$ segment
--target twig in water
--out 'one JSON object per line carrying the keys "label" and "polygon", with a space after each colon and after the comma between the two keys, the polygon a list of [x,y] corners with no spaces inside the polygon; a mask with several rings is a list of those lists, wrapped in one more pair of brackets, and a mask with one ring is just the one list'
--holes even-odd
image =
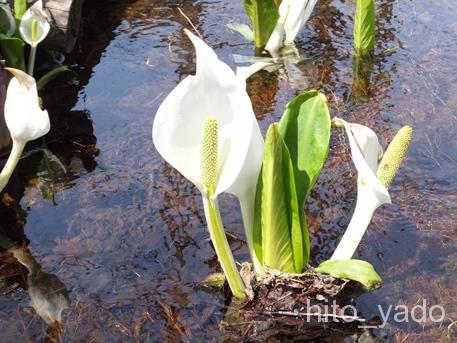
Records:
{"label": "twig in water", "polygon": [[328,314],[305,312],[301,312],[279,311],[272,311],[270,312],[262,312],[262,314],[267,315],[280,315],[284,316],[303,317],[305,316],[310,317],[310,316],[317,317],[331,318],[338,319],[345,321],[351,321],[366,322],[366,319],[355,316],[343,315]]}
{"label": "twig in water", "polygon": [[187,15],[181,10],[182,9],[178,7],[178,10],[183,17],[187,20],[197,34],[202,40],[203,38],[199,31],[198,30]]}

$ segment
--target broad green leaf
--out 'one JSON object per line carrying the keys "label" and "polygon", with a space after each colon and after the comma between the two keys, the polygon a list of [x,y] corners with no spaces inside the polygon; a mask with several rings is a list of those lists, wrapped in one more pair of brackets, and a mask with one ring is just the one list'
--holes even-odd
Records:
{"label": "broad green leaf", "polygon": [[352,259],[348,260],[328,260],[320,264],[315,270],[320,273],[327,274],[337,278],[342,278],[356,281],[362,284],[370,291],[381,287],[382,283],[381,278],[370,263],[362,260]]}
{"label": "broad green leaf", "polygon": [[287,147],[278,131],[278,127],[276,123],[270,126],[268,130],[265,143],[263,164],[257,191],[254,231],[254,244],[259,258],[265,266],[284,272],[301,272],[303,265],[302,253],[303,249],[303,237],[300,226],[299,211],[295,189],[293,167]]}
{"label": "broad green leaf", "polygon": [[247,13],[251,21],[254,32],[254,37],[255,47],[258,49],[262,49],[264,48],[274,29],[279,18],[278,8],[274,0],[244,0],[244,6]]}
{"label": "broad green leaf", "polygon": [[66,66],[64,65],[65,66],[60,66],[55,68],[48,72],[40,78],[37,82],[37,89],[40,90],[44,88],[48,83],[61,74],[66,72],[76,74]]}
{"label": "broad green leaf", "polygon": [[357,53],[362,56],[371,55],[374,49],[375,43],[375,7],[374,0],[356,0],[356,8],[354,20],[354,28],[353,32],[354,38],[354,46]]}
{"label": "broad green leaf", "polygon": [[312,90],[299,95],[287,104],[285,111],[279,123],[279,130],[289,150],[294,170],[294,174],[296,190],[304,243],[303,258],[305,264],[308,262],[310,253],[309,233],[305,215],[303,211],[304,203],[307,195],[313,187],[322,168],[328,153],[329,147],[331,121],[326,99],[324,95],[318,91]]}
{"label": "broad green leaf", "polygon": [[27,0],[14,0],[14,15],[17,21],[20,21],[27,9]]}
{"label": "broad green leaf", "polygon": [[0,39],[1,52],[6,61],[6,66],[11,67],[25,71],[24,54],[24,46],[25,44],[20,38],[2,36]]}
{"label": "broad green leaf", "polygon": [[317,91],[313,90],[304,93],[296,97],[286,105],[285,111],[279,123],[279,130],[289,150],[294,168],[294,172],[297,190],[297,196],[299,200],[299,205],[302,206],[305,198],[314,185],[322,168],[327,156],[329,148],[330,132],[331,123],[330,116],[325,95]]}

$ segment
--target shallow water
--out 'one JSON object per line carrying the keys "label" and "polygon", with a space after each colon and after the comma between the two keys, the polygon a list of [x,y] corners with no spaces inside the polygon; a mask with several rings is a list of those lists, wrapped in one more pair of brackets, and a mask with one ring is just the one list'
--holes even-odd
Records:
{"label": "shallow water", "polygon": [[[178,11],[180,7],[222,59],[235,68],[233,54],[252,56],[252,45],[225,27],[229,22],[248,22],[240,1],[107,1],[86,1],[84,35],[66,62],[77,71],[79,84],[53,84],[43,96],[51,114],[53,129],[44,141],[36,143],[23,160],[2,201],[1,228],[10,239],[29,241],[30,253],[45,273],[55,274],[69,291],[70,308],[63,311],[63,341],[220,341],[219,323],[225,314],[223,294],[195,287],[195,283],[217,270],[217,261],[210,245],[198,191],[158,155],[151,142],[151,126],[157,107],[178,82],[195,71],[193,48],[181,29],[190,27]],[[457,246],[455,242],[457,207],[457,62],[457,15],[452,0],[377,1],[379,21],[376,55],[365,80],[354,81],[351,47],[353,2],[321,0],[314,11],[315,15],[295,41],[303,60],[289,63],[273,73],[260,72],[249,80],[248,87],[262,131],[279,118],[286,103],[295,95],[310,88],[320,88],[329,98],[332,114],[368,125],[378,133],[385,147],[401,125],[410,123],[415,129],[414,139],[402,168],[389,191],[394,204],[378,210],[358,252],[359,257],[372,262],[385,281],[381,289],[356,300],[358,312],[368,318],[380,315],[378,306],[427,304],[444,306],[446,318],[442,324],[395,322],[392,315],[385,328],[372,330],[371,334],[383,342],[424,342],[451,341],[457,327],[450,324],[457,320],[456,287]],[[329,258],[351,215],[355,203],[356,181],[343,132],[333,131],[331,154],[306,206],[313,240],[313,265]],[[25,290],[27,271],[6,252],[0,253],[0,330],[4,342],[44,341],[47,323],[29,307],[31,288]],[[236,260],[248,260],[242,239],[242,225],[235,199],[225,195],[220,200],[226,229],[232,233]],[[359,81],[368,86],[361,90]]]}

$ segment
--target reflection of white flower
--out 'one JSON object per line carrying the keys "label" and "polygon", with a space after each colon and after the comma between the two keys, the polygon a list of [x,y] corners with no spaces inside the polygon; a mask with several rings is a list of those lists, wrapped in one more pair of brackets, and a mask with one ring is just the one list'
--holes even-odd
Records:
{"label": "reflection of white flower", "polygon": [[7,21],[6,26],[6,32],[3,33],[10,38],[14,33],[16,29],[16,25],[14,17],[11,11],[11,9],[8,3],[0,3],[0,11],[2,11],[6,17]]}
{"label": "reflection of white flower", "polygon": [[279,19],[266,45],[265,49],[274,55],[283,45],[288,45],[292,44],[299,31],[307,22],[318,0],[282,0],[279,9]]}
{"label": "reflection of white flower", "polygon": [[351,149],[352,159],[358,172],[357,195],[356,207],[354,213],[347,229],[341,241],[337,247],[331,259],[336,260],[342,260],[351,259],[365,232],[370,222],[375,210],[382,205],[392,203],[387,189],[377,177],[378,163],[379,159],[382,154],[382,149],[379,143],[377,136],[372,130],[365,126],[352,123],[348,123],[338,118],[333,120],[335,123],[344,125],[349,141]]}
{"label": "reflection of white flower", "polygon": [[36,139],[46,134],[50,128],[50,123],[48,114],[46,110],[42,110],[39,105],[35,79],[21,70],[10,68],[4,68],[14,75],[8,86],[4,109],[5,121],[11,135],[13,143],[12,150],[7,162],[0,175],[0,192],[5,187],[19,160],[26,143]]}

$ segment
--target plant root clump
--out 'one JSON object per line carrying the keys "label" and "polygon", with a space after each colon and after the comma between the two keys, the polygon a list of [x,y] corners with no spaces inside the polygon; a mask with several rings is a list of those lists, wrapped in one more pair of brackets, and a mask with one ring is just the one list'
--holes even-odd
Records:
{"label": "plant root clump", "polygon": [[246,284],[251,284],[248,288],[248,299],[240,306],[235,305],[229,308],[221,325],[222,329],[228,334],[227,341],[242,341],[246,342],[286,340],[301,341],[326,341],[332,337],[340,339],[349,335],[363,333],[359,326],[368,324],[366,320],[343,306],[352,305],[354,297],[361,294],[362,288],[352,281],[337,279],[328,275],[319,274],[310,268],[305,274],[289,274],[270,271],[264,276],[257,280],[249,272],[244,264],[241,271]]}

